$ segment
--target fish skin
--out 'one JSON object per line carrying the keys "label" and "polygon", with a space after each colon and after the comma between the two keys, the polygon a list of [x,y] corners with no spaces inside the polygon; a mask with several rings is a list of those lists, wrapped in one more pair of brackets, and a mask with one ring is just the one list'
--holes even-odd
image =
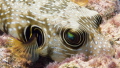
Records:
{"label": "fish skin", "polygon": [[[88,56],[91,55],[99,56],[101,54],[105,54],[112,55],[114,54],[114,50],[112,46],[104,37],[99,31],[98,29],[100,24],[102,20],[101,16],[96,11],[90,10],[84,7],[81,7],[77,4],[68,0],[26,0],[22,1],[16,0],[10,1],[12,0],[0,0],[0,29],[6,33],[13,36],[14,37],[21,41],[22,45],[20,47],[18,46],[21,50],[21,48],[26,49],[26,52],[31,54],[31,57],[29,58],[28,59],[34,62],[35,61],[38,59],[38,54],[42,56],[49,56],[54,60],[59,62],[72,55],[80,53],[83,53]],[[62,37],[66,29],[72,29],[72,31],[78,32],[81,34],[78,36],[82,36],[85,38],[82,38],[81,45],[75,46],[77,45],[69,45]],[[31,36],[35,33],[32,34],[31,30],[29,31],[29,39],[26,39],[26,35],[25,37],[26,32],[29,27],[31,29],[34,27],[36,27],[42,30],[44,38],[43,42],[41,45],[37,45],[36,42],[38,37]],[[31,37],[34,38],[29,41],[29,40]],[[34,51],[37,50],[37,52]],[[32,45],[31,43],[32,40]]]}

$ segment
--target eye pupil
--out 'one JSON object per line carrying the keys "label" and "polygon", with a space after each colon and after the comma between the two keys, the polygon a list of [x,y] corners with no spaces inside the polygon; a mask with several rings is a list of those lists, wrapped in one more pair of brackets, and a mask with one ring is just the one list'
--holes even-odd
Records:
{"label": "eye pupil", "polygon": [[64,36],[64,37],[66,41],[67,42],[72,45],[78,45],[80,38],[79,39],[79,34],[76,32],[72,30],[69,29],[65,31]]}
{"label": "eye pupil", "polygon": [[69,32],[66,34],[68,34],[68,38],[72,40],[73,40],[75,36],[73,36],[75,35]]}
{"label": "eye pupil", "polygon": [[33,27],[32,30],[32,34],[36,34],[38,46],[42,45],[44,41],[44,38],[43,33],[41,29],[37,27]]}

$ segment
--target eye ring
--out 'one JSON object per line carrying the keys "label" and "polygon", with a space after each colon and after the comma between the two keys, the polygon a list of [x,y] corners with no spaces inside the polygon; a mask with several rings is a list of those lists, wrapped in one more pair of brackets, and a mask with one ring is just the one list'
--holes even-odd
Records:
{"label": "eye ring", "polygon": [[70,27],[69,29],[65,29],[61,31],[61,37],[62,41],[65,45],[66,46],[73,49],[77,49],[84,45],[87,41],[88,36],[87,32],[80,30],[72,30]]}
{"label": "eye ring", "polygon": [[25,42],[30,42],[35,36],[37,39],[38,46],[39,46],[43,45],[45,41],[43,40],[45,40],[45,36],[41,28],[37,26],[34,25],[30,26],[32,25],[28,26],[27,26],[24,31],[24,35],[25,39],[24,37]]}

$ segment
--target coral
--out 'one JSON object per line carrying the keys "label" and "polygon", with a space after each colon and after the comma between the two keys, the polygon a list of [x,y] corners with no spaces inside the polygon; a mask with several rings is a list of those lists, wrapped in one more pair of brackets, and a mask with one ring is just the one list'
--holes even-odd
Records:
{"label": "coral", "polygon": [[101,26],[101,31],[104,36],[105,34],[105,38],[106,36],[108,40],[115,41],[117,43],[119,43],[120,33],[120,14],[117,14],[117,15],[107,21],[106,22],[106,23],[101,24],[100,28]]}
{"label": "coral", "polygon": [[[10,47],[11,47],[11,45],[13,45],[13,43],[12,44],[10,38],[12,38],[11,36],[4,34],[0,36],[0,42],[1,44],[0,44],[0,68],[20,68],[21,67],[24,68],[25,66],[24,67],[22,62],[23,62],[21,58],[18,57],[11,51]],[[15,43],[15,42],[14,43]],[[22,62],[21,62],[22,61]]]}
{"label": "coral", "polygon": [[[64,61],[60,63],[54,62],[55,63],[51,63],[45,68],[119,68],[120,67],[120,63],[119,65],[120,62],[120,59],[116,59],[109,56],[104,56],[89,58],[89,60],[88,61],[82,60],[81,57],[82,55],[81,54],[67,59]],[[70,59],[73,59],[74,57],[74,60],[72,60]],[[69,60],[70,60],[72,61],[66,61]]]}
{"label": "coral", "polygon": [[87,7],[93,10],[94,10],[98,11],[101,15],[101,16],[105,18],[103,19],[108,19],[112,17],[116,14],[117,11],[118,13],[118,4],[117,0],[89,0],[89,5],[88,3]]}
{"label": "coral", "polygon": [[10,56],[11,54],[7,48],[3,47],[1,48],[0,49],[0,67],[4,68],[11,65],[9,65],[10,62],[8,61],[11,61]]}
{"label": "coral", "polygon": [[117,0],[116,5],[117,3],[117,7],[115,8],[117,8],[117,12],[120,13],[120,0]]}

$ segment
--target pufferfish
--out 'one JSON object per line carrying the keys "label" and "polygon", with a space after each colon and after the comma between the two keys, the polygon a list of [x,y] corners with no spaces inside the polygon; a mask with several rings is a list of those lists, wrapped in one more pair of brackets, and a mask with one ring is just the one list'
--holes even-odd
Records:
{"label": "pufferfish", "polygon": [[17,48],[12,49],[19,52],[25,52],[23,53],[31,55],[26,57],[24,57],[28,60],[32,60],[30,61],[34,62],[39,59],[39,55],[44,57],[45,56],[49,56],[52,60],[60,62],[66,58],[79,53],[83,53],[88,56],[92,55],[97,56],[98,56],[101,54],[113,55],[114,54],[114,50],[112,46],[104,37],[100,32],[99,27],[102,21],[102,17],[100,16],[98,12],[89,9],[79,5],[70,0],[24,0],[0,0],[0,30],[4,31],[5,33],[10,35],[19,40],[21,45],[13,45],[17,47]]}

